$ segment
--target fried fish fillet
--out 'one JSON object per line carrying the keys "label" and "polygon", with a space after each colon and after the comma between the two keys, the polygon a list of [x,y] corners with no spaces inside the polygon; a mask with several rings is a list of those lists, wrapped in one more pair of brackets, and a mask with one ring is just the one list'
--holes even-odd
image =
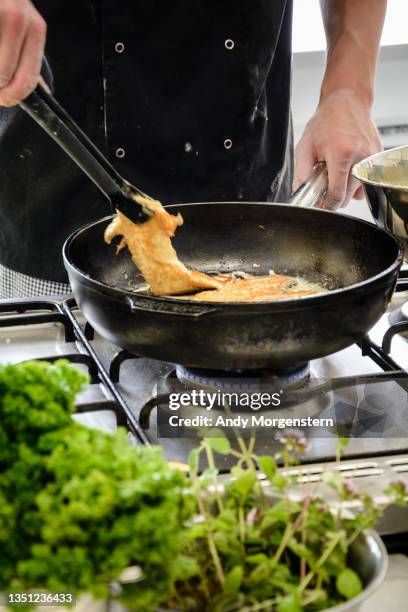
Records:
{"label": "fried fish fillet", "polygon": [[236,279],[229,277],[229,280],[225,280],[225,276],[216,277],[222,284],[223,286],[213,291],[202,291],[188,298],[197,301],[220,302],[242,302],[275,301],[301,297],[325,291],[323,287],[300,278],[270,273],[270,276],[261,276],[242,279]]}
{"label": "fried fish fillet", "polygon": [[105,231],[105,240],[109,245],[116,236],[122,236],[122,240],[117,248],[117,253],[127,246],[131,254],[133,262],[140,271],[154,295],[174,295],[193,292],[202,289],[216,289],[222,284],[214,278],[200,272],[187,269],[179,260],[170,240],[179,226],[184,222],[181,215],[171,215],[163,207],[160,202],[136,196],[135,200],[155,212],[148,221],[142,224],[135,224],[119,211]]}
{"label": "fried fish fillet", "polygon": [[[269,276],[248,276],[239,278],[233,274],[218,275],[212,277],[200,272],[187,269],[179,260],[170,240],[177,228],[183,223],[182,215],[170,215],[158,201],[136,196],[135,200],[153,211],[152,217],[144,224],[135,224],[119,211],[105,231],[105,240],[109,245],[116,236],[122,236],[117,253],[127,246],[131,254],[133,262],[140,271],[154,295],[175,296],[197,301],[218,302],[241,302],[278,301],[284,299],[300,297],[325,291],[323,287],[302,279],[276,274],[271,271]],[[195,295],[187,295],[198,291]]]}

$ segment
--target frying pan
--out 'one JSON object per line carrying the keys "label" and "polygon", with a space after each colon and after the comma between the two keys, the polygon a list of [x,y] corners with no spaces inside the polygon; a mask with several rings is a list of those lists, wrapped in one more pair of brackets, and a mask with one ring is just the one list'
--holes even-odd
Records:
{"label": "frying pan", "polygon": [[214,369],[261,368],[283,369],[338,351],[357,341],[370,329],[384,312],[393,292],[402,260],[402,247],[392,235],[367,222],[317,208],[296,208],[290,204],[238,202],[178,204],[167,208],[170,213],[182,213],[184,224],[174,237],[174,245],[180,258],[186,265],[208,273],[240,271],[266,275],[271,270],[321,283],[330,289],[327,293],[282,301],[249,303],[209,303],[150,296],[147,292],[137,292],[143,283],[126,250],[115,256],[115,249],[106,245],[103,239],[104,230],[112,217],[102,219],[75,232],[64,245],[63,254],[73,293],[85,317],[103,337],[135,354],[189,366]]}
{"label": "frying pan", "polygon": [[[113,249],[104,243],[104,231],[112,216],[99,220],[75,232],[64,245],[63,256],[74,295],[86,318],[103,337],[132,353],[189,366],[217,369],[287,368],[342,349],[356,341],[368,331],[385,310],[393,292],[402,260],[402,247],[392,235],[366,222],[316,208],[298,208],[295,204],[312,206],[317,203],[326,186],[326,170],[319,165],[310,181],[295,194],[291,204],[279,204],[240,202],[196,203],[169,207],[171,213],[182,213],[186,224],[177,232],[174,244],[181,259],[186,265],[208,273],[242,272],[267,274],[271,271],[300,277],[325,285],[327,293],[273,302],[239,303],[209,303],[152,296],[139,289],[144,286],[126,250],[116,257]],[[150,213],[134,202],[132,196],[142,192],[122,178],[52,96],[38,87],[20,106],[64,149],[105,194],[114,208],[118,208],[137,222],[146,222]]]}

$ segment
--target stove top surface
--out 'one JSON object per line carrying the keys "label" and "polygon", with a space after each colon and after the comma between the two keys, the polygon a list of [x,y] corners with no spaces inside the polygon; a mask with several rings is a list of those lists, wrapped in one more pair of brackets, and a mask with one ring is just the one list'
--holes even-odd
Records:
{"label": "stove top surface", "polygon": [[[0,303],[0,363],[13,363],[33,358],[53,358],[66,356],[89,369],[93,383],[78,399],[78,419],[111,430],[117,425],[126,425],[135,442],[159,443],[163,446],[167,457],[172,460],[185,463],[189,451],[198,441],[190,431],[187,437],[163,437],[158,430],[157,421],[157,395],[191,388],[191,380],[185,380],[186,369],[179,366],[179,379],[175,375],[175,365],[130,355],[92,333],[72,300],[65,303],[41,299],[34,302],[14,301],[8,304]],[[333,415],[333,402],[321,397],[313,398],[282,409],[273,410],[273,416],[318,415],[329,418],[334,416],[336,423],[345,429],[346,435],[352,436],[345,453],[350,457],[373,458],[377,456],[408,453],[408,406],[397,406],[391,400],[395,393],[386,392],[388,398],[385,403],[368,407],[360,402],[356,411],[355,387],[345,387],[336,391],[336,407]],[[407,299],[407,292],[396,293],[391,306],[363,342],[361,346],[353,345],[337,353],[312,361],[308,366],[311,374],[306,386],[320,385],[330,380],[363,375],[378,375],[385,370],[408,369],[408,340],[398,334],[392,338],[389,356],[382,351],[381,344],[397,311]],[[321,461],[334,457],[338,430],[334,433],[329,428],[311,437],[311,448],[306,461]],[[273,432],[263,432],[259,442],[263,452],[275,452],[278,443],[274,438]],[[74,325],[68,320],[64,307],[68,309]],[[140,414],[144,417],[144,427],[140,426]]]}

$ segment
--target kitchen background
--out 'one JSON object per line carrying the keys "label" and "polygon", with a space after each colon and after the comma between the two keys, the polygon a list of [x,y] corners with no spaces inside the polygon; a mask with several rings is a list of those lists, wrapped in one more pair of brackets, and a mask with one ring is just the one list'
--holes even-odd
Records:
{"label": "kitchen background", "polygon": [[[388,0],[388,9],[381,42],[381,48],[377,75],[373,116],[380,131],[384,147],[389,148],[408,143],[408,33],[407,29],[408,17],[408,0]],[[325,36],[320,11],[319,0],[294,0],[293,43],[293,71],[292,100],[295,141],[299,139],[306,124],[314,112],[318,101],[320,86],[325,64]],[[345,212],[369,219],[371,216],[367,208],[361,202],[352,201]]]}

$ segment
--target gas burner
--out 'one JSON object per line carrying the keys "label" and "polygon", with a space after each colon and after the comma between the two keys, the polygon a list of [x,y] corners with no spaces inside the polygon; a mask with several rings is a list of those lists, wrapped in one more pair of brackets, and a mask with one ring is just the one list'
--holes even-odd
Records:
{"label": "gas burner", "polygon": [[284,390],[296,389],[304,385],[307,381],[310,375],[310,368],[308,363],[304,364],[299,364],[283,369],[262,369],[256,370],[242,369],[220,370],[196,368],[191,368],[177,364],[175,372],[178,380],[183,384],[193,389],[236,391],[256,392],[261,390],[286,389]]}

